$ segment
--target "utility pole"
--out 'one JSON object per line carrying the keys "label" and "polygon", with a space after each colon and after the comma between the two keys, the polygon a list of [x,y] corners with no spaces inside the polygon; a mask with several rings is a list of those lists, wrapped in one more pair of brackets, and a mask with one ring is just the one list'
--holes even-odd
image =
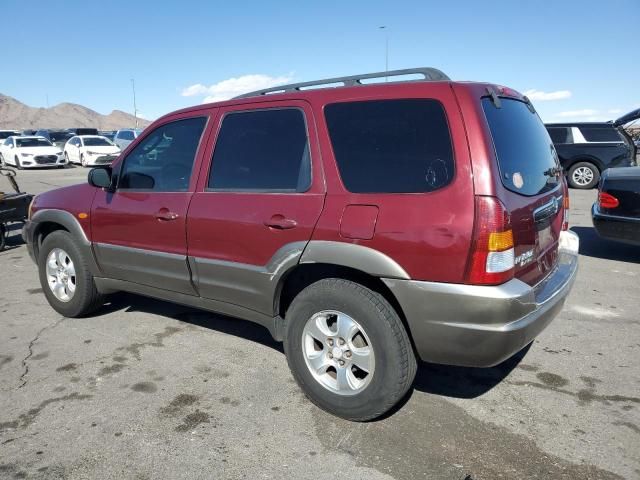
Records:
{"label": "utility pole", "polygon": [[135,82],[133,78],[131,78],[132,89],[133,95],[133,103],[135,122],[135,128],[138,128],[138,121],[137,112],[136,99],[135,86]]}
{"label": "utility pole", "polygon": [[[389,72],[389,43],[388,30],[387,26],[380,26],[379,29],[383,31],[385,35],[385,72]],[[389,77],[385,77],[385,82],[387,82]]]}

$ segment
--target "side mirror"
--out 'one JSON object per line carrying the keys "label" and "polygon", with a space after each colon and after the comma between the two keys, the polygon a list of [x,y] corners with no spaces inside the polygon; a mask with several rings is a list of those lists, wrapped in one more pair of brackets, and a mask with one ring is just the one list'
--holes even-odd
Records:
{"label": "side mirror", "polygon": [[88,178],[88,183],[93,186],[99,188],[104,188],[108,190],[113,190],[111,185],[112,181],[111,170],[110,168],[94,168],[89,171]]}

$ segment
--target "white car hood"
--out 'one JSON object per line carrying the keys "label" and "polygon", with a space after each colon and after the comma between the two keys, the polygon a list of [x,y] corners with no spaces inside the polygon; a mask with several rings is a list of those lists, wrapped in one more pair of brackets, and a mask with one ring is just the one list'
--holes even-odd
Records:
{"label": "white car hood", "polygon": [[57,155],[62,150],[58,147],[52,146],[45,147],[17,147],[11,150],[17,154],[25,153],[35,155]]}
{"label": "white car hood", "polygon": [[85,152],[92,152],[104,154],[118,154],[120,153],[120,149],[118,147],[114,146],[85,146],[83,148]]}

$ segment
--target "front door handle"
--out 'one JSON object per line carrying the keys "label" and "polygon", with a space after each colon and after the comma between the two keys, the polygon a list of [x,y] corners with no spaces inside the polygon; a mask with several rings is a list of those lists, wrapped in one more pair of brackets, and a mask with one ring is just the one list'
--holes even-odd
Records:
{"label": "front door handle", "polygon": [[161,221],[171,221],[176,220],[179,216],[178,214],[170,211],[170,210],[166,208],[162,208],[157,212],[155,214],[155,218]]}
{"label": "front door handle", "polygon": [[264,222],[265,226],[275,229],[282,230],[291,229],[296,227],[297,223],[295,220],[287,218],[280,214],[273,215],[269,220]]}

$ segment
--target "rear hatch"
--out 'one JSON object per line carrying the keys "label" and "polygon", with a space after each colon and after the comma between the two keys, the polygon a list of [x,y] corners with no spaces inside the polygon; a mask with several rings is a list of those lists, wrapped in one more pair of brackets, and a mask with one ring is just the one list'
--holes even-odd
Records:
{"label": "rear hatch", "polygon": [[543,123],[529,102],[519,98],[494,96],[482,98],[482,105],[490,130],[496,155],[501,184],[497,190],[497,195],[508,213],[513,234],[514,262],[514,276],[530,285],[535,285],[553,270],[558,260],[558,243],[564,220],[566,186],[554,146]]}
{"label": "rear hatch", "polygon": [[611,168],[606,170],[602,177],[600,187],[600,192],[605,193],[613,197],[614,202],[609,209],[604,207],[600,201],[600,212],[604,214],[622,217],[627,217],[640,219],[640,167],[629,167],[625,168]]}

